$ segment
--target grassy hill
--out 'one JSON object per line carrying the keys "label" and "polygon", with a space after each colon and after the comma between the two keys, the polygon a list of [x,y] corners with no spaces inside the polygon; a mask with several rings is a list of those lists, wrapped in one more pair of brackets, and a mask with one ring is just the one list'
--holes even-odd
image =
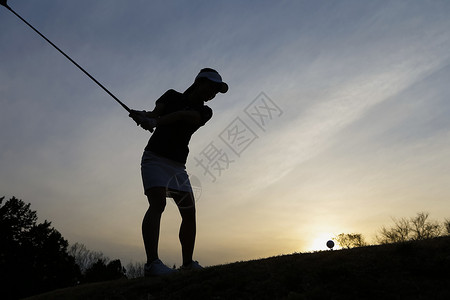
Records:
{"label": "grassy hill", "polygon": [[345,250],[286,255],[264,259],[210,267],[204,270],[183,273],[157,278],[142,278],[130,280],[121,280],[84,285],[60,290],[29,298],[34,300],[43,299],[119,299],[147,300],[154,299],[409,299],[450,299],[450,236],[430,240],[378,246],[363,247]]}

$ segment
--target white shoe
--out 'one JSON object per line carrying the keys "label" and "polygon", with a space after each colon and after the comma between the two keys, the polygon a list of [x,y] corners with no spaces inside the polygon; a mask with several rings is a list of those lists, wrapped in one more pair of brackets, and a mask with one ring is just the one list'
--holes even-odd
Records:
{"label": "white shoe", "polygon": [[200,270],[205,269],[197,262],[199,261],[192,261],[191,263],[187,265],[183,265],[181,268],[182,271],[189,270]]}
{"label": "white shoe", "polygon": [[147,262],[144,267],[144,273],[145,277],[154,276],[166,275],[171,274],[177,272],[176,270],[172,269],[167,266],[159,259],[158,259],[149,264]]}

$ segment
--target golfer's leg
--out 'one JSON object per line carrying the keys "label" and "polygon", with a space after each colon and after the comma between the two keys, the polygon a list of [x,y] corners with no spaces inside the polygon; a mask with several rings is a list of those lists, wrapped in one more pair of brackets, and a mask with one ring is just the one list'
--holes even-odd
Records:
{"label": "golfer's leg", "polygon": [[158,259],[158,243],[159,239],[160,227],[161,216],[165,208],[166,202],[166,189],[163,187],[155,187],[147,191],[147,195],[149,203],[149,207],[144,217],[142,224],[142,232],[145,249],[147,257],[147,263],[150,263],[157,259]]}
{"label": "golfer's leg", "polygon": [[185,193],[181,193],[173,197],[177,205],[182,218],[182,222],[180,227],[179,236],[180,242],[182,247],[182,251],[183,265],[189,265],[192,261],[193,253],[195,244],[196,230],[196,214],[194,197],[192,193]]}

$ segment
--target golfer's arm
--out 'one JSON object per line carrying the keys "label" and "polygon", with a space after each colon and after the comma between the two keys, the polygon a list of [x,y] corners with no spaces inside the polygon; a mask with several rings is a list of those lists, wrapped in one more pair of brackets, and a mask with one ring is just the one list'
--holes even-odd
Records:
{"label": "golfer's arm", "polygon": [[195,111],[179,111],[177,112],[172,113],[162,116],[160,116],[157,120],[157,125],[167,125],[179,122],[196,125],[201,123],[201,116],[199,112]]}

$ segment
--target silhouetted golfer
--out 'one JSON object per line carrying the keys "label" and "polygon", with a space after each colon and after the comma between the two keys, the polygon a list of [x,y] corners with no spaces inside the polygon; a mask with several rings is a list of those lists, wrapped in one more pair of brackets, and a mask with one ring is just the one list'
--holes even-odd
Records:
{"label": "silhouetted golfer", "polygon": [[165,208],[167,196],[173,198],[179,210],[182,220],[179,233],[179,238],[181,243],[183,264],[181,269],[202,269],[197,261],[193,261],[193,255],[196,232],[195,200],[193,192],[185,166],[189,150],[188,145],[192,134],[207,122],[212,116],[212,109],[203,103],[213,99],[218,92],[227,93],[228,85],[222,81],[221,76],[213,69],[205,68],[197,75],[193,84],[183,93],[172,90],[167,91],[157,100],[154,110],[150,112],[140,111],[132,111],[129,116],[144,129],[154,132],[145,149],[141,164],[141,170],[145,194],[149,202],[149,208],[144,217],[142,225],[142,231],[147,260],[145,267],[145,276],[161,275],[171,273],[175,271],[162,263],[158,256],[158,246],[161,216]]}

